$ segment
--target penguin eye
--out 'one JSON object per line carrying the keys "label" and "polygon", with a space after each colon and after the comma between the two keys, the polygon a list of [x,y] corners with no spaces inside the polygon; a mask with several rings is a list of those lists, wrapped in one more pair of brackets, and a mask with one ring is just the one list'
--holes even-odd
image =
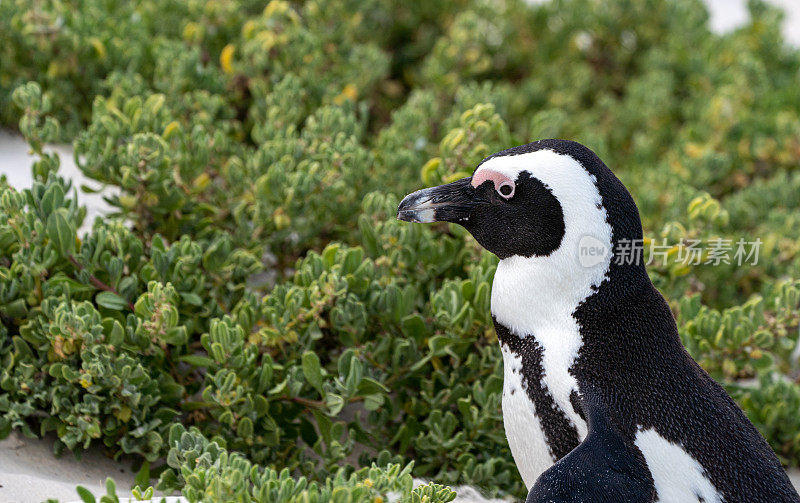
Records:
{"label": "penguin eye", "polygon": [[496,189],[500,196],[507,200],[513,197],[515,190],[515,184],[510,181],[503,181]]}

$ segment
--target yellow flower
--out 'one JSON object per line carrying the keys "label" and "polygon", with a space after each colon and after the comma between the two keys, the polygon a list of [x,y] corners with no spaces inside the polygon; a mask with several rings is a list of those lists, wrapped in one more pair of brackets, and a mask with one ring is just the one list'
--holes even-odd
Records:
{"label": "yellow flower", "polygon": [[89,39],[92,46],[93,46],[98,56],[101,60],[106,58],[106,50],[104,45],[100,39],[96,37],[93,37]]}
{"label": "yellow flower", "polygon": [[235,50],[235,46],[232,44],[228,44],[222,49],[220,56],[220,63],[221,67],[224,72],[229,74],[233,73],[232,60]]}
{"label": "yellow flower", "polygon": [[334,104],[340,105],[347,100],[355,101],[357,97],[357,87],[353,84],[347,84],[343,89],[341,93],[334,99]]}
{"label": "yellow flower", "polygon": [[174,132],[178,129],[179,125],[177,121],[172,121],[165,127],[163,133],[162,132],[162,137],[167,140],[171,137]]}

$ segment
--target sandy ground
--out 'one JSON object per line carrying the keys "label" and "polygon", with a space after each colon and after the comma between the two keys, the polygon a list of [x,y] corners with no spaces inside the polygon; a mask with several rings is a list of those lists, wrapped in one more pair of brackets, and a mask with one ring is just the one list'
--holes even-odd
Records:
{"label": "sandy ground", "polygon": [[0,501],[7,503],[21,503],[38,502],[54,497],[66,500],[79,500],[75,489],[77,485],[82,485],[91,491],[98,497],[105,494],[104,485],[106,477],[111,477],[116,481],[119,495],[130,495],[126,490],[132,486],[135,475],[128,464],[122,463],[115,463],[98,450],[94,449],[84,452],[79,460],[69,451],[57,459],[53,454],[53,437],[41,439],[28,439],[16,432],[0,442]]}
{"label": "sandy ground", "polygon": [[[116,480],[119,495],[128,496],[134,477],[128,465],[113,462],[96,448],[84,453],[79,460],[69,452],[57,459],[52,454],[53,438],[36,440],[26,439],[15,433],[0,442],[0,503],[22,503],[39,502],[49,498],[71,501],[79,500],[74,488],[79,484],[88,488],[97,496],[104,494],[104,481],[109,475]],[[26,144],[19,136],[0,130],[0,175],[7,176],[11,185],[18,188],[29,187],[32,182],[30,166],[33,161]],[[705,0],[711,14],[710,25],[713,30],[720,33],[734,29],[747,21],[746,0]],[[786,13],[783,31],[788,43],[800,48],[800,0],[767,0],[772,4],[782,7]],[[58,145],[49,148],[58,152],[61,158],[61,175],[73,181],[76,189],[83,185],[98,187],[98,183],[84,177],[75,165],[71,147]],[[87,230],[96,217],[106,214],[111,208],[103,199],[101,194],[86,194],[78,191],[79,200],[88,210],[82,229]],[[461,503],[484,501],[472,489],[466,488],[459,491]],[[790,475],[796,487],[800,487],[800,470],[791,470]],[[548,0],[528,0],[534,3]]]}
{"label": "sandy ground", "polygon": [[[70,145],[52,145],[47,147],[48,152],[58,152],[61,164],[59,172],[62,177],[73,181],[73,189],[77,190],[79,202],[87,207],[87,214],[80,230],[84,231],[90,228],[96,217],[105,215],[113,209],[104,199],[102,193],[83,193],[79,188],[84,185],[96,189],[100,187],[99,183],[84,176],[75,163],[73,151]],[[30,187],[32,183],[32,164],[36,159],[30,152],[28,145],[20,135],[0,129],[0,175],[6,175],[11,186],[19,189]]]}
{"label": "sandy ground", "polygon": [[[703,0],[710,12],[710,28],[717,33],[724,33],[746,23],[748,19],[748,11],[746,5],[746,0]],[[785,14],[782,31],[786,41],[796,47],[800,47],[800,0],[767,0],[767,3],[783,9]]]}

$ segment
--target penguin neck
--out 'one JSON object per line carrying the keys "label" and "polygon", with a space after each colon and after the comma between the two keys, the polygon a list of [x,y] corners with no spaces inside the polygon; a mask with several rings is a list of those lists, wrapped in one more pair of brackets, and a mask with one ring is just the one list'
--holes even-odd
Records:
{"label": "penguin neck", "polygon": [[[493,282],[491,300],[491,311],[496,321],[504,325],[514,334],[520,337],[530,336],[543,337],[547,332],[556,331],[566,323],[575,321],[572,315],[578,306],[597,291],[603,281],[607,278],[612,266],[611,262],[612,254],[608,253],[594,263],[583,260],[578,256],[580,238],[570,238],[566,235],[561,247],[547,256],[512,256],[499,261]],[[592,241],[605,249],[611,250],[611,235],[610,230]]]}
{"label": "penguin neck", "polygon": [[[557,331],[567,323],[574,322],[575,310],[593,296],[602,295],[606,302],[628,302],[624,297],[636,296],[643,286],[653,288],[644,266],[621,266],[613,263],[614,259],[611,254],[601,262],[590,267],[584,267],[576,260],[555,254],[547,257],[525,257],[515,256],[504,259],[499,262],[493,281],[491,297],[491,311],[495,320],[505,326],[513,334],[520,337],[545,335],[540,332],[553,330]],[[625,288],[612,288],[611,283],[625,282]],[[599,318],[604,313],[596,313]]]}

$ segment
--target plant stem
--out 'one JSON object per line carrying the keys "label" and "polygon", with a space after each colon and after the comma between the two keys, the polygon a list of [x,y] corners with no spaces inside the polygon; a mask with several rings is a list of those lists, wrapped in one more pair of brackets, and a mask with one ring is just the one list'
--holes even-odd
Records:
{"label": "plant stem", "polygon": [[[96,277],[90,273],[89,278],[90,283],[97,288],[104,291],[110,292],[122,298],[124,298],[117,290],[103,282]],[[74,256],[70,255],[69,254],[68,259],[78,270],[83,271],[86,269]],[[128,300],[127,304],[130,310],[134,312],[134,304]]]}

